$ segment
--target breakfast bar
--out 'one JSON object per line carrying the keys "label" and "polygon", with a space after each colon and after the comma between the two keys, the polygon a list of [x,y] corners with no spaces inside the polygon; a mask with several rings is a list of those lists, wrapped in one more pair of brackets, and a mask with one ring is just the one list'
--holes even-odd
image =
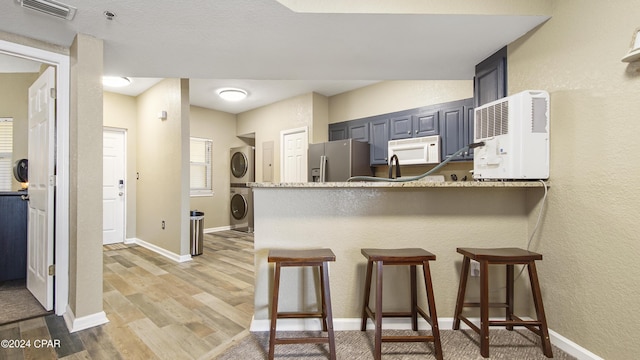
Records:
{"label": "breakfast bar", "polygon": [[[402,183],[379,182],[303,183],[251,183],[254,199],[255,235],[255,308],[252,331],[265,331],[269,329],[270,295],[274,272],[273,265],[267,262],[268,249],[298,249],[331,248],[337,260],[330,264],[331,292],[335,330],[355,330],[359,329],[367,260],[361,255],[361,248],[423,248],[437,256],[430,266],[439,318],[451,319],[454,315],[461,260],[455,248],[462,247],[527,247],[548,184],[537,181],[509,182],[432,182],[418,181]],[[314,309],[319,298],[311,285],[319,281],[318,275],[310,271],[289,269],[281,275],[288,278],[280,287],[279,309]],[[393,311],[408,306],[410,290],[407,269],[393,267],[385,272],[385,283],[383,293],[386,309]],[[534,311],[528,291],[517,291],[527,285],[524,276],[516,281],[516,310],[526,314]],[[288,325],[290,329],[318,329],[320,324],[292,320]],[[470,286],[467,298],[479,298],[478,286]],[[493,289],[491,296],[504,297],[504,289]],[[410,323],[398,321],[397,328],[410,328]],[[539,239],[533,237],[529,248],[534,251]],[[420,303],[425,301],[424,290],[418,289]],[[504,274],[492,271],[491,276],[503,278]],[[441,328],[450,328],[451,322],[440,323]],[[469,284],[479,281],[477,277],[469,277]],[[546,274],[542,267],[539,271],[541,278]]]}

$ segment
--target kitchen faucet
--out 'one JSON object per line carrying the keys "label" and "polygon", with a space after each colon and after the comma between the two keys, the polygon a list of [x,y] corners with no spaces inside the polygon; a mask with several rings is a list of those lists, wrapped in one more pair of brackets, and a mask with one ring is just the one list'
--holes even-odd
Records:
{"label": "kitchen faucet", "polygon": [[393,172],[394,158],[395,160],[396,172],[395,177],[397,178],[401,177],[400,165],[399,160],[396,154],[394,154],[391,158],[389,164],[389,168],[388,177],[389,179],[393,179],[392,174],[393,176]]}

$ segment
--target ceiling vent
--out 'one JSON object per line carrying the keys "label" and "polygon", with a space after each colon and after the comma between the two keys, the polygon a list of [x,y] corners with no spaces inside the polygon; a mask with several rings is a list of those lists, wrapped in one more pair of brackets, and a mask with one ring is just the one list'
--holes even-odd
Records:
{"label": "ceiling vent", "polygon": [[76,12],[76,8],[68,5],[53,1],[49,0],[17,0],[21,5],[22,7],[31,9],[60,18],[68,20],[72,20],[74,17]]}

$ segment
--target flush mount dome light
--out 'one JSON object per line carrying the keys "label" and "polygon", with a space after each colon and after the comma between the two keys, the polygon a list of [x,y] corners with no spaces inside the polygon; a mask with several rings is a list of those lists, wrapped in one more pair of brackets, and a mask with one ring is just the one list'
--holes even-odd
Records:
{"label": "flush mount dome light", "polygon": [[131,79],[127,78],[128,77],[107,76],[103,76],[102,82],[103,81],[103,86],[116,87],[122,87],[127,86],[131,83]]}
{"label": "flush mount dome light", "polygon": [[220,97],[225,100],[230,101],[238,101],[242,100],[247,97],[248,93],[244,90],[236,88],[222,88],[224,89],[219,89],[217,92]]}

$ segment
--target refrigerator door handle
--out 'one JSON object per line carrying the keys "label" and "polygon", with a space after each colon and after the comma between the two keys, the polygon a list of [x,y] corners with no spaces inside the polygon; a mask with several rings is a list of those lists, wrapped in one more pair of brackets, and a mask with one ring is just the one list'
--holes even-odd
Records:
{"label": "refrigerator door handle", "polygon": [[322,155],[320,158],[320,182],[325,182],[326,180],[326,165],[327,159],[325,155]]}

